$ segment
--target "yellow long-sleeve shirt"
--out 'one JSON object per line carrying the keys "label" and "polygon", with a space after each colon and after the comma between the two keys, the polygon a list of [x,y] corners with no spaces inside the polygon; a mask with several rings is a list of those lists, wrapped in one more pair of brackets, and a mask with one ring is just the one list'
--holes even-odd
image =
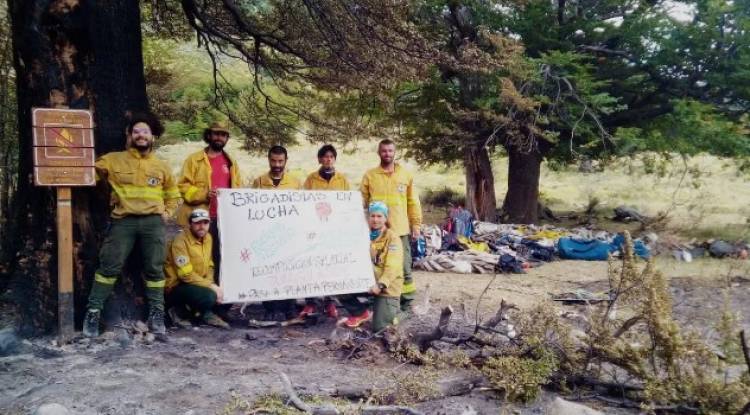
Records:
{"label": "yellow long-sleeve shirt", "polygon": [[308,190],[350,190],[351,187],[349,182],[345,176],[339,172],[336,172],[329,182],[321,177],[318,171],[315,171],[310,173],[303,184],[303,189]]}
{"label": "yellow long-sleeve shirt", "polygon": [[[188,225],[188,216],[192,210],[200,208],[208,210],[209,206],[209,202],[208,193],[211,189],[211,178],[212,170],[208,156],[204,150],[200,150],[190,155],[183,164],[181,175],[177,184],[184,202],[177,211],[177,222],[182,226]],[[242,187],[243,183],[239,166],[235,159],[225,152],[225,154],[231,164],[230,171],[231,180],[230,187],[235,188]]]}
{"label": "yellow long-sleeve shirt", "polygon": [[114,219],[132,215],[145,215],[166,213],[170,216],[174,214],[180,198],[180,194],[168,165],[163,161],[155,157],[152,151],[145,155],[132,148],[125,151],[108,153],[99,158],[95,165],[98,178],[107,180],[112,190],[111,197],[111,204],[113,208],[111,215]]}
{"label": "yellow long-sleeve shirt", "polygon": [[396,235],[401,236],[409,234],[413,231],[418,230],[422,223],[422,211],[417,191],[413,183],[413,174],[396,163],[394,172],[388,173],[379,166],[366,172],[362,180],[360,188],[365,208],[373,201],[385,202],[389,210],[388,217],[393,231]]}
{"label": "yellow long-sleeve shirt", "polygon": [[266,173],[254,179],[251,185],[251,188],[257,189],[300,190],[301,188],[301,183],[294,177],[288,173],[284,173],[278,185],[274,186],[270,173]]}
{"label": "yellow long-sleeve shirt", "polygon": [[403,265],[403,245],[399,237],[391,230],[386,228],[377,239],[371,242],[370,251],[375,273],[376,282],[382,284],[386,287],[380,295],[397,298],[401,296],[404,282]]}
{"label": "yellow long-sleeve shirt", "polygon": [[212,259],[212,239],[210,234],[206,234],[202,241],[197,239],[190,230],[186,229],[180,233],[169,243],[164,267],[166,279],[165,290],[169,291],[181,283],[209,287],[214,283],[214,265]]}

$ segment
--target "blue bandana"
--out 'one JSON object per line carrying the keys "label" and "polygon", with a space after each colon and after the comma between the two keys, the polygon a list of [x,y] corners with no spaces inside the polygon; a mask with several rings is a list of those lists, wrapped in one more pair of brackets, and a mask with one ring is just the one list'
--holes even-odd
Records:
{"label": "blue bandana", "polygon": [[380,230],[371,230],[370,233],[370,240],[373,241],[377,239],[381,234],[382,233],[382,229]]}

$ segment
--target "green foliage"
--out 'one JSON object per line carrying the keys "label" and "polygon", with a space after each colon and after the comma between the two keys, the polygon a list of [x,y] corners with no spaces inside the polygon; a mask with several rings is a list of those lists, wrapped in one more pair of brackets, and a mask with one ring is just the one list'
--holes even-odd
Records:
{"label": "green foliage", "polygon": [[[669,114],[654,119],[647,129],[642,130],[634,129],[626,130],[623,135],[618,136],[621,142],[622,152],[651,151],[666,153],[677,153],[687,155],[694,155],[700,153],[708,153],[726,157],[750,155],[750,122],[745,114],[737,120],[731,120],[728,116],[721,113],[712,105],[689,99],[673,100],[674,111]],[[634,139],[633,132],[638,132],[639,137]]]}
{"label": "green foliage", "polygon": [[437,382],[439,373],[434,368],[428,367],[422,367],[417,370],[405,373],[400,372],[394,373],[394,382],[387,387],[383,388],[378,388],[373,391],[372,399],[382,404],[391,405],[409,405],[417,402],[421,402],[434,399],[440,396],[440,392]]}
{"label": "green foliage", "polygon": [[493,388],[503,391],[506,399],[510,401],[531,402],[537,398],[543,385],[548,384],[551,376],[557,368],[557,361],[552,355],[548,355],[541,359],[534,359],[511,356],[493,357],[487,360],[482,370]]}
{"label": "green foliage", "polygon": [[[166,133],[159,144],[167,144],[185,141],[200,141],[204,131],[213,121],[224,121],[234,126],[245,139],[246,147],[252,151],[265,151],[269,145],[279,143],[293,143],[301,120],[292,110],[302,106],[294,99],[284,94],[275,85],[268,85],[262,77],[255,83],[239,61],[230,59],[220,64],[221,77],[215,79],[210,69],[212,64],[206,54],[187,44],[158,35],[144,36],[143,51],[147,91],[153,110],[165,120]],[[269,112],[265,108],[268,98],[284,106]],[[267,97],[259,92],[259,87]]]}
{"label": "green foliage", "polygon": [[732,364],[742,364],[743,358],[741,347],[738,341],[740,329],[738,313],[732,310],[731,305],[731,300],[729,294],[729,290],[725,288],[722,308],[718,322],[716,325],[716,330],[719,336],[719,348],[728,362]]}
{"label": "green foliage", "polygon": [[[566,145],[557,147],[551,156],[564,159],[574,158],[579,155],[605,157],[612,153],[627,154],[643,151],[666,151],[692,155],[702,152],[726,156],[745,156],[748,148],[747,118],[741,115],[750,107],[750,52],[745,45],[750,44],[750,4],[747,0],[731,2],[700,0],[679,2],[690,16],[681,20],[671,11],[675,6],[662,1],[648,2],[637,0],[596,2],[581,10],[575,2],[553,2],[542,0],[531,0],[510,9],[501,19],[500,25],[519,35],[530,59],[559,59],[567,54],[580,55],[575,62],[563,63],[560,72],[574,84],[586,103],[596,110],[606,130],[613,134],[613,146],[606,146],[606,141],[596,139],[585,122],[578,138],[561,136]],[[572,124],[563,114],[561,123],[553,119],[549,129],[566,133]],[[573,101],[564,106],[569,119],[580,113],[580,104]]]}

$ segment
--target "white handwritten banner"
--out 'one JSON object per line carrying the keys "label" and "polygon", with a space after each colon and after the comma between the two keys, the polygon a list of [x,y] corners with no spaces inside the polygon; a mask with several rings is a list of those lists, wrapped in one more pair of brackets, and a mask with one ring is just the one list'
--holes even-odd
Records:
{"label": "white handwritten banner", "polygon": [[221,189],[218,196],[218,212],[222,259],[220,277],[220,284],[224,291],[224,303],[289,299],[364,292],[375,283],[369,251],[369,232],[363,212],[361,194],[356,191],[317,191],[230,189]]}

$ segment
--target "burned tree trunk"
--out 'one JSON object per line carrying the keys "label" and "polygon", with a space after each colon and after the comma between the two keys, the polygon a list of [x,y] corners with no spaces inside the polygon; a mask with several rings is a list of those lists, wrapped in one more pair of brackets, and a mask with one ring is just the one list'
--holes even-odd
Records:
{"label": "burned tree trunk", "polygon": [[496,220],[496,200],[494,186],[494,177],[488,151],[485,147],[476,147],[472,146],[466,148],[464,152],[464,168],[466,180],[466,208],[479,220],[493,222]]}
{"label": "burned tree trunk", "polygon": [[[51,107],[89,109],[94,110],[96,147],[97,155],[124,148],[124,129],[126,110],[146,109],[147,105],[141,50],[140,11],[138,2],[128,2],[64,0],[7,0],[12,29],[15,67],[17,75],[19,149],[19,177],[18,190],[13,201],[12,246],[16,256],[14,275],[14,294],[19,300],[24,332],[43,332],[52,328],[56,319],[56,283],[57,279],[54,190],[33,186],[31,111],[32,107]],[[92,189],[75,189],[74,194],[74,285],[77,316],[80,320],[97,259],[98,238],[108,219],[107,199]]]}

